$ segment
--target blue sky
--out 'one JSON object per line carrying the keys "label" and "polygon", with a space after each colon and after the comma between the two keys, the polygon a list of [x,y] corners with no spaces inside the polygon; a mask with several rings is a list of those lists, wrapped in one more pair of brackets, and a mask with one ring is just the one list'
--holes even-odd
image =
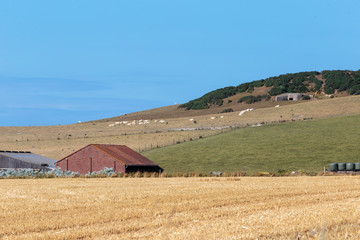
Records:
{"label": "blue sky", "polygon": [[263,1],[229,1],[168,1],[147,0],[119,1],[64,0],[58,1],[33,0],[29,1],[1,0],[0,8],[0,126],[20,126],[65,124],[116,116],[126,113],[185,102],[198,97],[211,90],[281,74],[301,71],[343,69],[356,70],[360,69],[360,1],[341,0]]}

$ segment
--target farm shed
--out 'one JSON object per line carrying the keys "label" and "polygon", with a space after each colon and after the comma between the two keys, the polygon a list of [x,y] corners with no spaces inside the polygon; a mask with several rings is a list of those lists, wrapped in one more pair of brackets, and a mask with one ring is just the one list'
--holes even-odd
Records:
{"label": "farm shed", "polygon": [[275,101],[281,101],[285,100],[292,101],[297,101],[301,99],[304,95],[300,93],[285,93],[280,95],[279,95],[275,97]]}
{"label": "farm shed", "polygon": [[0,150],[0,168],[28,168],[35,169],[50,170],[51,168],[55,168],[55,164],[56,160],[55,160],[38,155],[32,153],[28,151],[6,151]]}
{"label": "farm shed", "polygon": [[115,172],[123,173],[136,172],[161,172],[164,170],[152,161],[124,145],[91,144],[84,147],[64,158],[56,162],[56,165],[62,169],[80,173],[80,175],[102,170],[106,167],[109,168],[113,168]]}

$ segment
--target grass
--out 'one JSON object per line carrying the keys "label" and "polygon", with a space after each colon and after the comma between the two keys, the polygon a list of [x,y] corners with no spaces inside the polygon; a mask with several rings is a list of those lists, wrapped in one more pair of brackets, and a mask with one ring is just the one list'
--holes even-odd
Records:
{"label": "grass", "polygon": [[168,172],[199,172],[222,171],[230,172],[237,171],[244,171],[251,173],[262,171],[276,171],[280,170],[299,171],[320,171],[331,162],[360,162],[360,152],[358,144],[360,140],[360,115],[355,116],[339,117],[310,121],[295,122],[257,127],[249,127],[194,141],[148,151],[143,154],[161,166]]}
{"label": "grass", "polygon": [[[198,111],[186,111],[173,106],[150,110],[116,118],[93,122],[86,122],[79,124],[52,126],[8,127],[0,127],[0,140],[1,150],[25,150],[58,160],[89,144],[124,144],[135,150],[140,152],[154,148],[166,146],[186,141],[219,133],[222,130],[214,130],[174,131],[174,129],[185,128],[197,128],[227,126],[243,126],[265,122],[269,123],[287,120],[309,117],[316,119],[328,118],[339,116],[360,115],[360,96],[351,96],[349,97],[339,97],[328,99],[294,102],[259,102],[250,106],[256,109],[239,117],[239,111],[251,107],[247,104],[241,104],[234,106],[224,106],[224,108],[232,108],[235,112],[216,114],[220,108],[214,112],[202,110]],[[151,124],[130,126],[124,125],[118,125],[109,128],[109,124],[126,119],[152,119]],[[166,123],[155,123],[154,119],[164,119]],[[273,108],[279,103],[280,108]],[[195,121],[188,121],[192,117]],[[216,119],[210,119],[215,115]]]}
{"label": "grass", "polygon": [[7,239],[151,239],[359,239],[359,202],[360,192],[359,177],[341,177],[329,177],[243,178],[164,178],[129,179],[125,178],[89,179],[11,179],[1,180],[0,210],[0,239]]}

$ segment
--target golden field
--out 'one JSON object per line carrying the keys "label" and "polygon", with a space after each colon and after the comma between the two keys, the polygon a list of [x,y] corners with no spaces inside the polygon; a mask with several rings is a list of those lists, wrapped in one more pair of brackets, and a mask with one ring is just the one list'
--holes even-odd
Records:
{"label": "golden field", "polygon": [[324,177],[299,177],[265,178],[246,177],[236,178],[110,178],[32,179],[1,179],[0,212],[0,239],[360,239],[360,178],[356,176],[338,176]]}
{"label": "golden field", "polygon": [[[237,104],[238,109],[256,108],[255,110],[240,116],[238,111],[230,113],[215,113],[216,109],[186,111],[175,106],[171,106],[134,113],[123,116],[78,124],[51,126],[7,127],[0,127],[0,150],[25,150],[58,160],[89,144],[122,144],[140,152],[148,149],[170,145],[180,142],[220,133],[225,130],[196,130],[186,131],[190,128],[202,128],[232,126],[242,127],[263,122],[270,123],[282,121],[301,120],[305,118],[319,119],[340,116],[347,116],[360,114],[360,96],[351,96],[328,99],[293,102],[262,102],[254,104]],[[108,126],[118,121],[141,120],[151,120],[151,124],[130,126],[122,125]],[[188,119],[196,119],[196,124]],[[163,119],[164,123],[154,122]],[[280,108],[273,108],[279,103]],[[184,132],[180,129],[185,128]]]}

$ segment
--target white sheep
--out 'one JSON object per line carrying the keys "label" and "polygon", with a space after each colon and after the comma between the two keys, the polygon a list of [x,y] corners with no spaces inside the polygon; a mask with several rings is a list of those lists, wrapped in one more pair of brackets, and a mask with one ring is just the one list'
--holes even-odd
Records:
{"label": "white sheep", "polygon": [[194,121],[194,119],[192,118],[190,119],[188,120],[190,121]]}
{"label": "white sheep", "polygon": [[212,120],[216,119],[216,117],[212,117],[209,119],[213,119]]}
{"label": "white sheep", "polygon": [[109,127],[114,127],[116,125],[112,124],[109,124]]}
{"label": "white sheep", "polygon": [[224,118],[224,116],[219,117],[222,118]]}
{"label": "white sheep", "polygon": [[163,123],[165,122],[165,120],[161,120],[158,122]]}
{"label": "white sheep", "polygon": [[279,108],[280,106],[281,105],[276,105],[275,108]]}
{"label": "white sheep", "polygon": [[239,116],[243,115],[246,111],[247,110],[242,110],[241,112],[240,110]]}

